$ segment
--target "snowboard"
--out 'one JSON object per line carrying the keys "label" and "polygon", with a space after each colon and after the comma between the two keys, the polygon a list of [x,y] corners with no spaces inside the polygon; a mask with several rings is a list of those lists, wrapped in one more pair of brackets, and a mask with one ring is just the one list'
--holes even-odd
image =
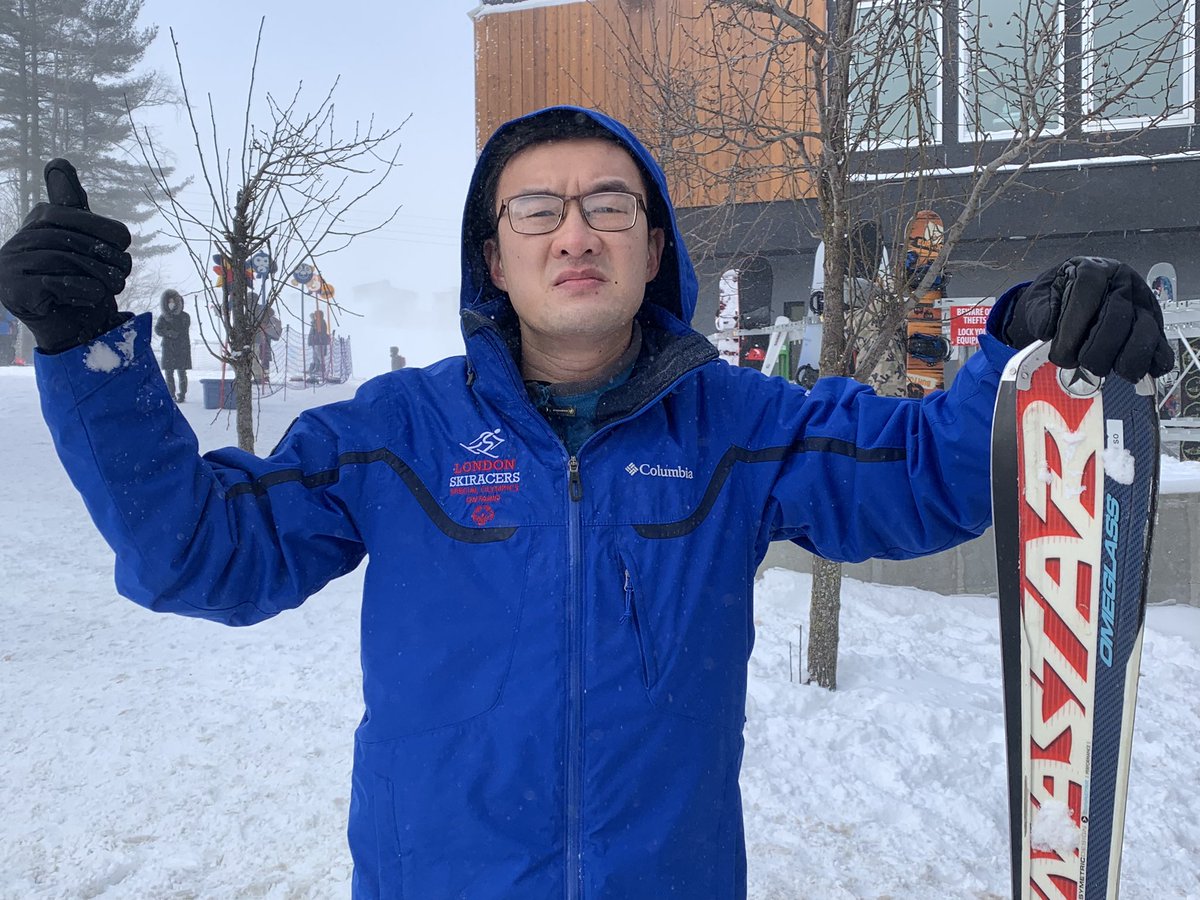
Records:
{"label": "snowboard", "polygon": [[[1178,383],[1181,373],[1182,346],[1177,346],[1175,366],[1173,370],[1157,382],[1160,418],[1168,419],[1176,417],[1180,414],[1180,387]],[[1163,262],[1154,264],[1146,275],[1146,280],[1160,305],[1171,305],[1178,299],[1176,274],[1173,265]]]}
{"label": "snowboard", "polygon": [[867,309],[878,297],[883,279],[882,264],[887,255],[878,225],[874,221],[860,220],[851,227],[848,238],[847,278],[845,296],[847,314],[852,317]]}
{"label": "snowboard", "polygon": [[798,349],[795,353],[794,372],[794,380],[806,388],[811,388],[818,376],[823,333],[823,328],[820,318],[824,311],[824,266],[825,246],[822,240],[815,251],[810,295],[808,303],[809,312]]}
{"label": "snowboard", "polygon": [[[1160,383],[1166,399],[1164,415],[1192,418],[1200,417],[1200,369],[1192,363],[1192,356],[1189,350],[1200,355],[1200,340],[1193,339],[1188,341],[1179,341],[1176,347],[1176,367],[1173,380],[1165,379]],[[1147,280],[1161,304],[1170,304],[1180,300],[1175,268],[1170,263],[1157,263],[1148,271]],[[1200,442],[1183,440],[1180,444],[1179,457],[1185,461],[1200,461]]]}
{"label": "snowboard", "polygon": [[1013,897],[1088,900],[1117,897],[1132,734],[1158,476],[1159,434],[1153,380],[1146,378],[1136,386],[1116,376],[1098,380],[1082,370],[1060,370],[1048,361],[1049,345],[1038,342],[1013,358],[1005,369],[998,392],[992,438],[992,480],[1004,687]]}
{"label": "snowboard", "polygon": [[812,283],[809,302],[809,310],[812,315],[819,316],[824,313],[824,266],[825,246],[822,240],[815,251]]}
{"label": "snowboard", "polygon": [[1150,269],[1146,279],[1160,304],[1169,304],[1178,301],[1176,271],[1171,263],[1155,263]]}
{"label": "snowboard", "polygon": [[[941,217],[933,210],[919,210],[906,228],[906,243],[901,280],[911,290],[916,290],[944,246],[944,229]],[[944,277],[939,276],[928,289],[920,293],[909,312],[907,322],[907,336],[911,346],[915,336],[941,337],[941,311],[937,305],[944,295]],[[930,392],[944,387],[944,368],[942,360],[929,360],[908,352],[906,359],[907,396],[922,397]]]}
{"label": "snowboard", "polygon": [[734,331],[740,327],[739,293],[739,274],[737,269],[729,269],[722,274],[719,281],[718,307],[715,324],[718,335],[716,346],[720,358],[730,365],[740,365],[740,338],[727,333]]}
{"label": "snowboard", "polygon": [[[775,317],[772,312],[773,294],[773,270],[767,261],[760,257],[753,257],[737,268],[737,291],[740,328],[750,330],[768,329]],[[770,338],[768,333],[744,334],[739,338],[739,365],[761,369]]]}
{"label": "snowboard", "polygon": [[[1188,353],[1189,345],[1192,352],[1200,354],[1200,340],[1193,339],[1186,342],[1181,342],[1176,352],[1181,366],[1185,367],[1179,386],[1179,417],[1192,418],[1200,418],[1200,371]],[[1181,441],[1179,458],[1184,461],[1200,461],[1200,441]]]}
{"label": "snowboard", "polygon": [[848,311],[860,310],[868,304],[875,293],[884,248],[878,225],[873,221],[859,220],[851,227],[848,244],[849,254],[847,273],[847,288],[845,296]]}
{"label": "snowboard", "polygon": [[873,282],[877,277],[884,249],[878,226],[875,222],[867,220],[859,220],[850,229],[850,255],[848,272],[850,278],[860,278]]}

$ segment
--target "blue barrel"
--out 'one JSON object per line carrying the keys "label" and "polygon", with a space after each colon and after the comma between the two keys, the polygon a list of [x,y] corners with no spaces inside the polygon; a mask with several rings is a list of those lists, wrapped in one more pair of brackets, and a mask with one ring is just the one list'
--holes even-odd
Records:
{"label": "blue barrel", "polygon": [[234,378],[224,379],[200,379],[203,391],[203,404],[205,409],[219,409],[234,410],[236,406],[234,383]]}

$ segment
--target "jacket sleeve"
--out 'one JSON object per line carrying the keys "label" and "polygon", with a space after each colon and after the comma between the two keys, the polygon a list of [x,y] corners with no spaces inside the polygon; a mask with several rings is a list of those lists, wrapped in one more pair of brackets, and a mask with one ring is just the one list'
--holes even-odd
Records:
{"label": "jacket sleeve", "polygon": [[116,582],[119,593],[150,609],[206,618],[232,625],[249,625],[296,606],[335,577],[353,569],[365,555],[362,541],[338,483],[339,414],[316,410],[303,413],[273,453],[266,460],[232,447],[200,456],[195,435],[170,398],[148,344],[149,315],[142,315],[83,347],[52,356],[38,354],[36,364],[43,411],[60,458],[101,533],[116,553]]}
{"label": "jacket sleeve", "polygon": [[762,541],[788,539],[828,559],[855,562],[872,557],[902,559],[937,552],[981,534],[991,523],[990,478],[991,425],[1001,370],[1015,351],[994,337],[995,322],[1002,320],[1011,295],[1005,295],[994,311],[979,351],[962,367],[949,390],[935,392],[920,400],[881,397],[865,385],[843,378],[821,378],[809,393],[777,380],[773,414],[764,413],[760,421],[767,432],[779,429],[773,436],[756,435],[758,446],[773,447],[780,458],[769,494]]}

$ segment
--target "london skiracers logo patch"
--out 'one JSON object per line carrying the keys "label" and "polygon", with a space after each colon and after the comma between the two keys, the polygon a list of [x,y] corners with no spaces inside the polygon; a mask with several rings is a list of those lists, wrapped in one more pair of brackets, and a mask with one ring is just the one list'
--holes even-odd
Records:
{"label": "london skiracers logo patch", "polygon": [[470,443],[459,443],[461,447],[476,456],[453,462],[448,484],[451,498],[460,499],[467,505],[472,523],[479,527],[485,527],[495,518],[498,506],[506,498],[519,492],[521,475],[515,457],[501,457],[497,451],[506,442],[498,429],[483,432]]}
{"label": "london skiracers logo patch", "polygon": [[486,456],[490,458],[497,458],[497,454],[493,451],[501,444],[505,442],[500,435],[500,429],[482,432],[476,439],[469,444],[460,444],[460,446],[474,454]]}

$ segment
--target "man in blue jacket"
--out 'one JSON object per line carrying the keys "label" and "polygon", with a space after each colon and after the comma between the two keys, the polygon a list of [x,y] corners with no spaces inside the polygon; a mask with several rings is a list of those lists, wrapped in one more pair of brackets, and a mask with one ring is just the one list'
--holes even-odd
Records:
{"label": "man in blue jacket", "polygon": [[659,167],[625,127],[595,112],[555,107],[507,124],[487,143],[471,185],[464,218],[462,316],[466,355],[372,379],[349,401],[305,411],[267,459],[230,448],[199,456],[194,434],[171,400],[149,348],[148,317],[128,318],[114,304],[130,266],[125,226],[91,213],[71,165],[58,159],[47,166],[48,197],[0,252],[0,300],[34,330],[43,407],[59,454],[116,557],[117,589],[146,607],[246,626],[295,606],[369,555],[361,616],[364,713],[356,738],[349,830],[356,898],[744,898],[745,858],[739,788],[747,662],[753,642],[751,580],[771,540],[792,540],[831,559],[910,558],[978,536],[989,523],[987,443],[998,374],[1016,345],[1051,337],[1058,361],[1135,379],[1171,368],[1157,306],[1128,266],[1078,258],[1001,298],[981,347],[948,390],[920,401],[883,398],[851,380],[823,378],[811,391],[719,362],[711,345],[690,327],[697,287]]}

